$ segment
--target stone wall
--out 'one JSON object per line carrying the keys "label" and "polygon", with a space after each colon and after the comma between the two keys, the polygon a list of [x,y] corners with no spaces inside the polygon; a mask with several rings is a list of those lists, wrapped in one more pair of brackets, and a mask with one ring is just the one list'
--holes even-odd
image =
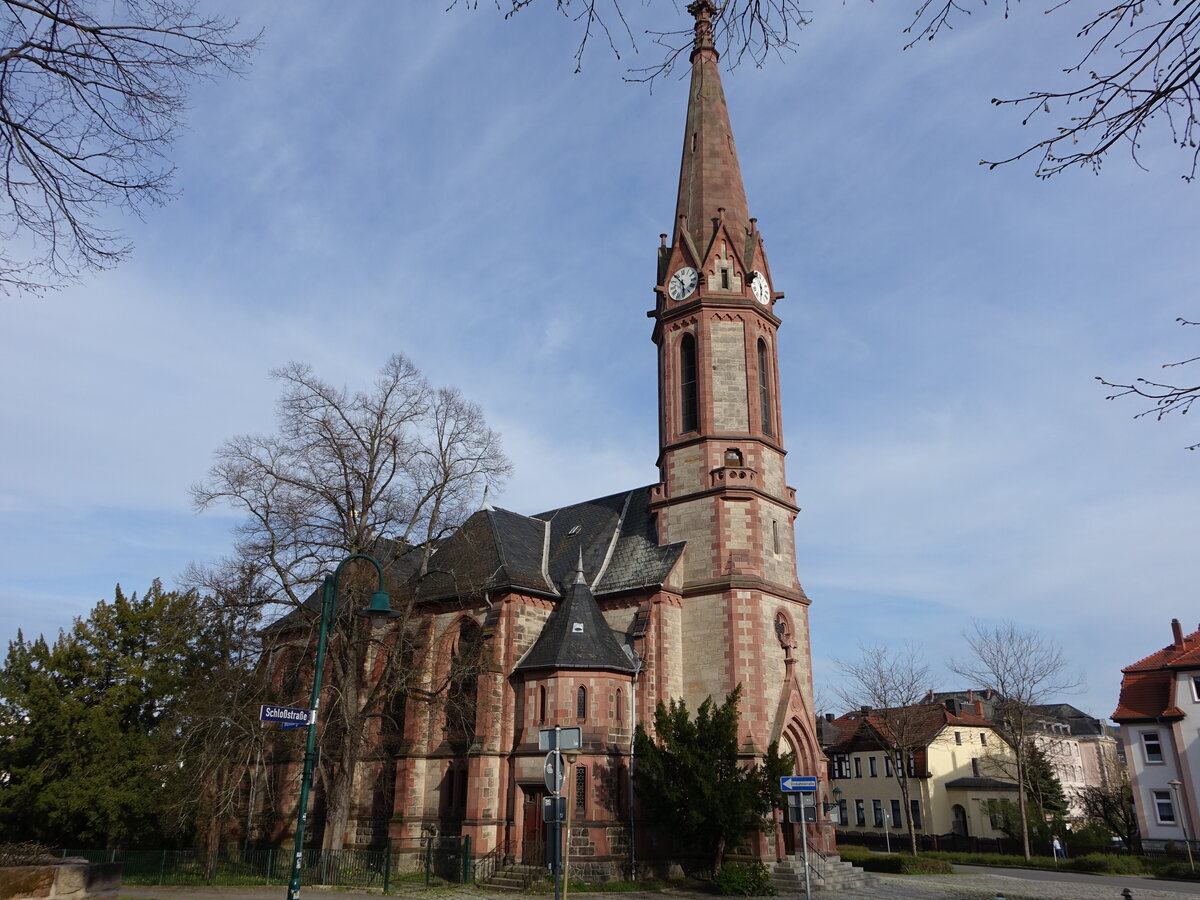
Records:
{"label": "stone wall", "polygon": [[116,900],[121,883],[122,863],[90,863],[80,860],[65,860],[51,865],[32,865],[0,868],[0,900]]}

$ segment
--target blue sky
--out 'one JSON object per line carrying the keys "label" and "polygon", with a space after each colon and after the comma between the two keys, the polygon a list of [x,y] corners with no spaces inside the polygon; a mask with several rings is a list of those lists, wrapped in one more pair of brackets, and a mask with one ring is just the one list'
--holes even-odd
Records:
{"label": "blue sky", "polygon": [[[272,429],[277,388],[268,370],[297,359],[335,383],[365,385],[390,353],[405,352],[436,382],[461,386],[503,434],[516,473],[498,504],[527,513],[657,480],[654,357],[649,320],[658,238],[672,220],[687,85],[675,77],[648,88],[622,81],[626,68],[657,59],[642,29],[682,25],[684,14],[665,1],[630,5],[640,52],[615,59],[597,42],[573,75],[577,28],[543,3],[506,21],[492,8],[443,10],[444,4],[350,4],[248,0],[226,6],[267,35],[249,76],[200,86],[176,151],[181,197],[143,220],[112,218],[137,244],[131,262],[44,299],[0,298],[0,377],[8,387],[0,416],[0,639],[58,631],[120,585],[132,591],[227,551],[232,518],[192,512],[187,492],[228,436]],[[1136,404],[1108,402],[1093,376],[1154,377],[1160,364],[1195,355],[1197,335],[1174,325],[1175,316],[1196,317],[1195,188],[1179,179],[1186,159],[1161,141],[1147,141],[1143,172],[1118,152],[1099,176],[1075,171],[1041,182],[1028,162],[989,172],[977,160],[1014,153],[1040,134],[988,100],[1058,83],[1078,52],[1070,7],[1051,16],[1025,3],[1006,21],[986,11],[935,42],[904,52],[903,12],[854,0],[817,7],[794,55],[724,75],[752,214],[759,218],[781,302],[781,374],[789,479],[798,490],[798,573],[812,599],[812,638],[818,685],[829,685],[833,658],[855,656],[857,643],[921,642],[938,670],[973,619],[1013,618],[1060,641],[1088,681],[1073,703],[1104,717],[1114,709],[1120,668],[1168,642],[1172,616],[1195,628],[1197,456],[1182,449],[1200,439],[1189,420],[1133,421]]]}

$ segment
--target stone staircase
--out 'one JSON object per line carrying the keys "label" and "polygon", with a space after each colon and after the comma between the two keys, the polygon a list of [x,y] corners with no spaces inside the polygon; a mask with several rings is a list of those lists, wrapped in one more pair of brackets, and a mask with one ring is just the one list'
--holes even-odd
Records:
{"label": "stone staircase", "polygon": [[[811,866],[810,879],[812,891],[841,891],[867,887],[878,883],[879,879],[833,854],[822,858],[812,853],[810,857]],[[779,896],[793,896],[803,894],[805,888],[802,855],[798,854],[775,864],[772,870],[771,880]]]}
{"label": "stone staircase", "polygon": [[480,886],[505,891],[521,892],[529,889],[531,885],[545,878],[547,869],[543,866],[510,863],[499,868],[486,880],[479,882]]}

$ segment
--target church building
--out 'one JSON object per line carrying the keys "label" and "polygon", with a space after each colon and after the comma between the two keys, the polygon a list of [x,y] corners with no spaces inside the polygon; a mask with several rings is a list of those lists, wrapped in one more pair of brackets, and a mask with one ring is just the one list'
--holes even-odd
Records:
{"label": "church building", "polygon": [[[412,601],[430,638],[422,661],[430,676],[469,654],[486,661],[446,704],[407,701],[400,738],[360,763],[346,845],[376,846],[386,837],[410,840],[431,832],[470,835],[476,857],[500,847],[533,863],[542,846],[545,750],[539,750],[539,731],[556,726],[579,726],[583,745],[568,771],[563,793],[571,798],[571,870],[581,876],[615,877],[629,871],[631,830],[637,834],[639,859],[653,838],[631,827],[630,767],[635,724],[651,727],[656,703],[681,697],[693,712],[710,695],[717,703],[741,684],[741,751],[746,762],[759,762],[772,741],[796,756],[796,772],[821,775],[818,801],[827,800],[824,759],[815,731],[807,598],[797,578],[793,522],[799,510],[786,478],[778,362],[779,300],[757,219],[750,215],[714,47],[712,0],[697,0],[688,7],[696,22],[675,216],[647,268],[656,296],[650,336],[658,352],[658,482],[529,516],[486,505],[437,546],[420,578],[389,572],[389,590]],[[769,863],[799,844],[798,826],[780,824],[752,850]],[[809,842],[832,849],[832,828],[811,824]],[[637,284],[630,286],[629,315],[642,315]]]}

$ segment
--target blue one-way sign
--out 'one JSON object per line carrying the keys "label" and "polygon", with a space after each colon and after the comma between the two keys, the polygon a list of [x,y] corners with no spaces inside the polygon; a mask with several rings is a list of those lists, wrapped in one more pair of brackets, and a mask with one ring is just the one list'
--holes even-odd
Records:
{"label": "blue one-way sign", "polygon": [[780,790],[786,792],[800,792],[815,793],[817,789],[817,776],[802,776],[794,775],[780,777]]}
{"label": "blue one-way sign", "polygon": [[292,726],[297,726],[310,724],[313,718],[310,709],[279,707],[281,706],[263,705],[260,708],[260,720],[266,722],[277,722]]}

